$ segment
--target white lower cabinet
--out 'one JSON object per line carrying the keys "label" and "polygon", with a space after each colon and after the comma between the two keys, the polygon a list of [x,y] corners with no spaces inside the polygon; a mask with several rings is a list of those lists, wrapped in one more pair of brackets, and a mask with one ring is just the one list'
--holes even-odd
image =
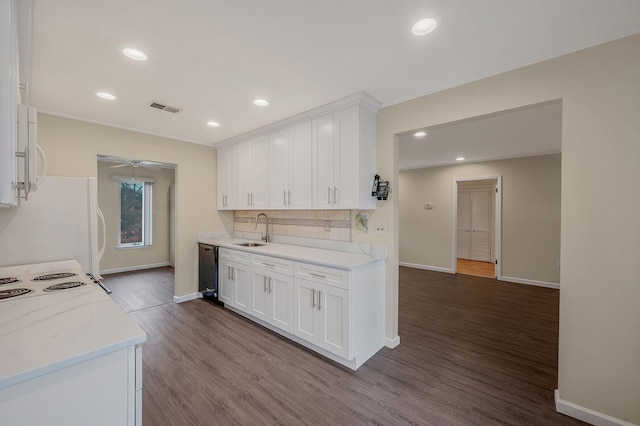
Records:
{"label": "white lower cabinet", "polygon": [[347,270],[298,262],[270,256],[251,254],[237,250],[221,248],[219,252],[219,266],[220,300],[229,308],[339,363],[355,370],[384,346],[384,262],[376,262],[354,270]]}
{"label": "white lower cabinet", "polygon": [[0,425],[21,426],[46,425],[55,426],[111,426],[115,425],[132,426],[142,426],[142,367],[141,350],[139,346],[133,346],[52,372],[0,390]]}
{"label": "white lower cabinet", "polygon": [[251,273],[249,264],[250,256],[246,253],[238,251],[221,248],[219,251],[219,297],[221,301],[242,311],[248,313],[250,312],[251,294]]}
{"label": "white lower cabinet", "polygon": [[252,268],[252,286],[251,290],[252,296],[250,314],[282,330],[289,332],[293,332],[293,277],[271,271],[267,269]]}
{"label": "white lower cabinet", "polygon": [[294,289],[295,297],[296,320],[294,334],[307,341],[344,358],[350,359],[349,336],[350,328],[349,301],[350,303],[349,291],[297,278]]}

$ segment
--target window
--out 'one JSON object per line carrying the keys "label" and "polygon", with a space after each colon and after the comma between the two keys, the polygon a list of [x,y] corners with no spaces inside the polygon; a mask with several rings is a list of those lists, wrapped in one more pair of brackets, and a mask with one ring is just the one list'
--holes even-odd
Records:
{"label": "window", "polygon": [[120,213],[119,220],[119,236],[118,247],[125,247],[148,246],[152,246],[152,198],[153,186],[152,182],[130,178],[128,181],[119,181],[119,188]]}

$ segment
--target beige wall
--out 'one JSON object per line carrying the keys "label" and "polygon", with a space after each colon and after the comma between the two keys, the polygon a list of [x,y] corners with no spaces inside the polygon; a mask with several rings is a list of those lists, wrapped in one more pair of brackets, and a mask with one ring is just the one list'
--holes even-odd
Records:
{"label": "beige wall", "polygon": [[197,292],[197,252],[196,233],[229,230],[233,229],[233,219],[232,212],[218,212],[216,208],[216,153],[214,148],[70,119],[39,113],[38,118],[38,142],[44,149],[49,161],[48,174],[55,176],[97,177],[97,154],[176,164],[175,176],[176,188],[176,295],[180,296]]}
{"label": "beige wall", "polygon": [[[139,266],[169,263],[170,238],[169,233],[170,203],[169,195],[170,185],[174,183],[174,169],[164,169],[153,170],[142,168],[135,168],[135,176],[155,179],[153,186],[152,246],[121,249],[117,249],[119,228],[119,182],[111,179],[111,175],[120,175],[131,176],[133,167],[111,168],[116,164],[107,162],[98,162],[98,204],[105,216],[106,230],[106,246],[104,255],[100,262],[101,271]],[[104,243],[100,237],[100,244]]]}
{"label": "beige wall", "polygon": [[[640,425],[640,271],[637,267],[637,258],[640,251],[640,192],[637,187],[640,180],[640,118],[640,34],[617,41],[381,109],[377,119],[378,172],[391,180],[392,188],[398,188],[397,150],[396,134],[402,132],[543,102],[561,99],[563,107],[562,131],[560,323],[559,362],[559,390],[561,399]],[[393,193],[391,202],[375,212],[371,219],[392,221],[394,225],[385,241],[391,253],[387,279],[387,337],[397,334],[397,314],[398,193]]]}
{"label": "beige wall", "polygon": [[[490,176],[502,176],[502,276],[558,284],[560,279],[557,263],[560,259],[560,212],[561,158],[560,154],[401,171],[399,175],[399,262],[453,270],[452,258],[453,222],[453,187],[455,178],[464,178]],[[424,202],[434,202],[433,210],[424,210]]]}

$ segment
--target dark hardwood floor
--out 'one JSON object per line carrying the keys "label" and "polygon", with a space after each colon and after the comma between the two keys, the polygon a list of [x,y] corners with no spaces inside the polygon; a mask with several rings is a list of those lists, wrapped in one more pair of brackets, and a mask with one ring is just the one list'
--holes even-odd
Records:
{"label": "dark hardwood floor", "polygon": [[[574,425],[583,423],[555,412],[553,394],[557,381],[558,290],[498,282],[492,279],[400,268],[399,330],[401,345],[394,349],[384,348],[355,373],[323,358],[220,307],[201,299],[180,304],[166,303],[131,311],[132,315],[149,335],[143,347],[144,384],[143,393],[143,420],[145,425],[365,425]],[[113,285],[114,300],[128,299],[117,295],[122,287]],[[141,274],[131,273],[131,282],[140,279]]]}

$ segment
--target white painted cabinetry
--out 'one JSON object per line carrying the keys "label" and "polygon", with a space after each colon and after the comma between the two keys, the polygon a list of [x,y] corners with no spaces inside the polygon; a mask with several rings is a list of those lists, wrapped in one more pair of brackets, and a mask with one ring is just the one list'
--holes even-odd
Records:
{"label": "white painted cabinetry", "polygon": [[269,148],[268,135],[263,135],[238,144],[237,148],[236,177],[238,184],[236,208],[245,210],[258,209],[264,209],[268,208],[269,157],[268,152]]}
{"label": "white painted cabinetry", "polygon": [[244,252],[220,248],[219,251],[219,297],[222,302],[242,311],[248,313],[250,312],[251,290],[250,255]]}
{"label": "white painted cabinetry", "polygon": [[[376,171],[376,147],[375,116],[380,104],[368,95],[361,93],[251,132],[247,135],[226,140],[218,150],[219,209],[261,210],[266,209],[376,209],[375,198],[371,196],[371,187]],[[225,157],[223,151],[235,145],[235,156]],[[238,184],[234,192],[234,181]]]}
{"label": "white painted cabinetry", "polygon": [[236,168],[237,160],[237,145],[228,145],[217,149],[217,184],[218,188],[217,193],[217,206],[219,210],[234,210],[236,206],[237,192],[237,178],[235,174],[237,170]]}
{"label": "white painted cabinetry", "polygon": [[252,294],[250,314],[284,331],[293,332],[293,266],[292,262],[275,258],[253,255],[251,272],[252,280]]}
{"label": "white painted cabinetry", "polygon": [[375,150],[375,114],[360,105],[356,105],[312,120],[312,156],[313,204],[316,209],[375,209],[375,200],[371,195],[370,190],[375,174]]}
{"label": "white painted cabinetry", "polygon": [[[347,270],[284,259],[273,256],[251,254],[238,250],[220,248],[219,257],[220,300],[229,308],[333,360],[351,368],[356,369],[377,352],[384,344],[384,262],[377,262],[352,270]],[[249,277],[249,309],[244,296],[238,297],[238,291],[247,291],[241,282],[248,273]]]}
{"label": "white painted cabinetry", "polygon": [[49,425],[84,425],[107,426],[117,425],[136,426],[142,425],[141,397],[142,393],[142,375],[141,350],[140,346],[133,346],[29,380],[0,390],[0,409],[2,413],[0,424],[16,426]]}
{"label": "white painted cabinetry", "polygon": [[304,122],[269,134],[269,209],[312,209],[311,150],[311,121]]}

